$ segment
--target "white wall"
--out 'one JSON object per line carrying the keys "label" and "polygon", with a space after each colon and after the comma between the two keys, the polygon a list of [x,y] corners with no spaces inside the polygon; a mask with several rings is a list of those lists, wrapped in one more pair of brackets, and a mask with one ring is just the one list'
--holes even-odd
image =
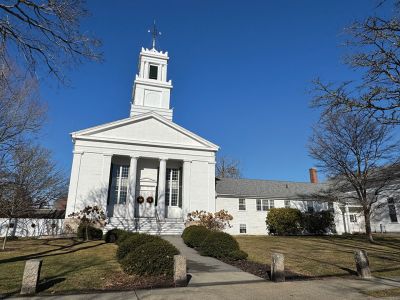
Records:
{"label": "white wall", "polygon": [[[252,235],[261,235],[268,234],[266,227],[265,221],[268,211],[256,211],[256,198],[245,198],[246,207],[245,211],[239,211],[239,198],[227,197],[222,197],[218,196],[216,200],[216,211],[223,209],[227,210],[233,217],[231,224],[231,228],[227,228],[226,232],[235,235],[240,234],[240,224],[246,224],[247,234]],[[361,212],[355,207],[350,207],[349,216],[345,214],[345,208],[334,202],[334,210],[335,228],[337,234],[342,234],[346,232],[355,233],[360,233],[365,232],[365,227],[364,218]],[[374,216],[372,220],[372,231],[376,232],[380,232],[380,224],[383,224],[383,232],[400,232],[400,224],[390,222],[386,198],[380,199],[380,208]],[[291,207],[299,209],[301,211],[307,211],[307,202],[291,200]],[[328,209],[327,203],[318,203],[314,201],[314,207],[315,211],[319,211]],[[284,199],[275,199],[274,204],[275,208],[284,207]],[[350,215],[356,215],[357,222],[350,222]],[[398,220],[400,221],[399,208],[398,210],[399,203],[397,203],[397,210]]]}
{"label": "white wall", "polygon": [[[142,165],[141,161],[145,158],[150,158],[158,160],[158,157],[162,157],[167,158],[167,168],[174,161],[179,161],[181,165],[184,161],[188,162],[189,182],[189,189],[188,193],[189,199],[188,207],[184,211],[185,216],[187,212],[199,209],[213,211],[215,210],[215,152],[211,151],[182,149],[125,144],[77,140],[74,149],[73,167],[72,167],[66,215],[68,217],[72,212],[77,211],[88,205],[100,205],[106,210],[105,200],[107,196],[111,160],[105,160],[104,156],[119,155],[128,157],[132,155],[139,157],[138,164],[138,169]],[[159,166],[155,165],[151,167],[157,168]],[[138,173],[137,180],[140,178]]]}
{"label": "white wall", "polygon": [[[49,236],[63,234],[64,232],[63,226],[64,222],[64,219],[44,219],[22,218],[17,219],[12,219],[11,223],[15,224],[13,228],[9,228],[8,236],[27,237]],[[0,236],[4,237],[9,223],[9,219],[4,218],[0,218]],[[31,225],[34,224],[34,227]]]}

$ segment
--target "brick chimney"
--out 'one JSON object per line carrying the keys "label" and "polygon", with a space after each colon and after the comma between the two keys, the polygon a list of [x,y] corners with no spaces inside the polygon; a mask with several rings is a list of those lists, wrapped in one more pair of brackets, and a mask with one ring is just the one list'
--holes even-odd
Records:
{"label": "brick chimney", "polygon": [[313,183],[318,183],[317,169],[313,168],[310,168],[309,170],[310,178],[310,182]]}

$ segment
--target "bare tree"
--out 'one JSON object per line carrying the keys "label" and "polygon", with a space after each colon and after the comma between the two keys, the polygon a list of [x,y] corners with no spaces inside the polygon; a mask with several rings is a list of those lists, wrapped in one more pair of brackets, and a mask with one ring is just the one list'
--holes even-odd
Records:
{"label": "bare tree", "polygon": [[97,52],[100,42],[89,34],[81,32],[80,23],[81,19],[87,16],[89,12],[85,9],[83,0],[18,0],[12,1],[2,0],[0,4],[0,65],[9,65],[11,61],[16,61],[19,65],[33,74],[41,65],[45,71],[55,75],[59,80],[64,80],[63,68],[78,64],[84,60],[101,60],[101,54]]}
{"label": "bare tree", "polygon": [[393,124],[400,124],[400,14],[399,5],[400,1],[381,1],[378,5],[378,9],[388,3],[394,3],[390,16],[386,17],[373,16],[357,22],[354,22],[346,31],[349,37],[347,44],[351,53],[346,57],[345,62],[350,66],[362,72],[364,76],[359,80],[346,82],[335,86],[331,84],[318,81],[317,85],[322,91],[321,97],[313,104],[325,107],[328,111],[345,108],[354,111],[366,111],[382,123]]}
{"label": "bare tree", "polygon": [[[65,176],[60,172],[52,161],[51,156],[49,151],[38,146],[33,146],[20,144],[12,149],[12,162],[9,162],[6,169],[2,169],[0,175],[0,213],[1,217],[9,218],[9,222],[14,218],[31,216],[35,209],[43,208],[49,205],[53,201],[66,195],[66,183]],[[5,247],[8,233],[8,229],[3,242],[3,250]]]}
{"label": "bare tree", "polygon": [[391,127],[378,122],[367,113],[343,112],[332,112],[323,116],[318,125],[314,127],[309,147],[310,155],[318,161],[318,166],[331,178],[329,188],[320,194],[321,199],[356,203],[361,206],[365,220],[365,228],[369,241],[373,241],[370,218],[380,196],[388,190],[399,175],[394,172],[398,167],[397,155],[398,147],[391,134]]}
{"label": "bare tree", "polygon": [[232,159],[224,156],[217,158],[216,171],[216,177],[223,178],[241,178],[241,173],[240,162],[237,160]]}

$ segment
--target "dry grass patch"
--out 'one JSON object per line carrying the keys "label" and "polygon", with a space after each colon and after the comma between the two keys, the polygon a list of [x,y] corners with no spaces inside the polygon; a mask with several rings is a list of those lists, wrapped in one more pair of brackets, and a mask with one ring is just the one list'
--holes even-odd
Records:
{"label": "dry grass patch", "polygon": [[75,239],[65,239],[43,240],[32,239],[26,240],[9,241],[8,246],[11,251],[0,252],[0,295],[11,295],[19,293],[22,279],[25,260],[33,258],[43,258],[40,286],[41,293],[61,293],[86,292],[98,290],[128,289],[134,287],[136,288],[160,285],[160,281],[151,277],[148,283],[142,278],[127,275],[123,273],[115,255],[117,247],[115,244],[109,243],[102,241],[93,241],[85,242]]}
{"label": "dry grass patch", "polygon": [[374,276],[380,276],[387,277],[400,276],[400,235],[375,235],[376,243],[371,245],[364,236],[325,236],[321,237],[303,236],[284,237],[272,236],[235,236],[242,250],[246,251],[249,255],[249,259],[261,263],[270,264],[272,252],[282,252],[285,256],[285,267],[295,273],[308,277],[346,276],[355,274],[354,255],[354,249],[363,249],[367,251],[369,256],[371,270]]}
{"label": "dry grass patch", "polygon": [[400,288],[390,288],[392,289],[377,290],[369,291],[365,291],[364,294],[366,294],[366,295],[378,298],[391,297],[400,297]]}

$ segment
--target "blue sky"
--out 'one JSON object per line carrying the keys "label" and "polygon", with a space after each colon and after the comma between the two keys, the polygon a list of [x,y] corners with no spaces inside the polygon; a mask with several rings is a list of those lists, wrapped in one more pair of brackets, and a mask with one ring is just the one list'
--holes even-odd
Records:
{"label": "blue sky", "polygon": [[72,156],[72,143],[69,133],[78,130],[127,117],[129,113],[133,80],[137,70],[138,55],[142,46],[151,47],[151,38],[147,31],[155,18],[162,35],[158,45],[161,50],[168,50],[170,57],[168,77],[173,83],[171,102],[174,109],[174,122],[221,146],[220,154],[240,160],[245,178],[309,181],[308,169],[316,164],[308,155],[306,145],[311,132],[311,126],[318,118],[318,112],[309,109],[311,81],[317,77],[330,81],[352,79],[356,74],[341,63],[345,49],[341,44],[343,40],[342,30],[353,21],[371,14],[375,1],[206,1],[91,1],[86,4],[92,16],[83,22],[82,29],[93,33],[102,40],[105,62],[100,64],[87,63],[69,72],[70,87],[58,86],[55,81],[46,80],[42,85],[41,92],[43,99],[49,102],[49,117],[43,135],[43,143],[53,151],[57,163],[69,174]]}

